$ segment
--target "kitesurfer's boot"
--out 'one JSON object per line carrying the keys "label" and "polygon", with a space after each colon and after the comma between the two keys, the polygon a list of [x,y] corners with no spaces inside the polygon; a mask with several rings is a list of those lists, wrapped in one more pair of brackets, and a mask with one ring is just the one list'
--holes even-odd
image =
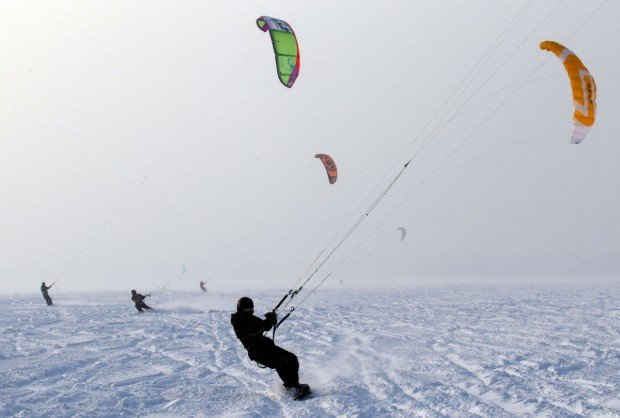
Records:
{"label": "kitesurfer's boot", "polygon": [[288,385],[286,384],[284,385],[291,394],[292,398],[296,400],[300,400],[304,398],[311,393],[311,391],[309,386],[310,385],[297,383],[293,385]]}

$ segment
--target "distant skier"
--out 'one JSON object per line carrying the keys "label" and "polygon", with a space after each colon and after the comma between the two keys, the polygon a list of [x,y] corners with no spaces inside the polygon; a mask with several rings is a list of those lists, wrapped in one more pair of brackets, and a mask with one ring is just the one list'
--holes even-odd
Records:
{"label": "distant skier", "polygon": [[200,281],[200,287],[203,292],[207,292],[207,290],[205,286],[206,284],[206,282],[202,281]]}
{"label": "distant skier", "polygon": [[276,370],[278,374],[283,381],[286,388],[292,391],[294,399],[300,399],[311,393],[308,384],[300,384],[298,374],[299,364],[296,355],[285,350],[275,345],[273,340],[262,334],[268,331],[277,324],[277,314],[273,312],[266,313],[264,320],[254,315],[254,307],[252,299],[242,296],[237,303],[237,312],[231,315],[231,321],[236,335],[248,352],[249,358],[266,367]]}
{"label": "distant skier", "polygon": [[41,291],[46,302],[48,306],[49,306],[53,305],[52,300],[48,293],[48,290],[52,288],[55,283],[55,282],[50,285],[49,287],[45,285],[45,282],[42,282],[41,289]]}
{"label": "distant skier", "polygon": [[153,309],[150,307],[144,302],[145,298],[150,296],[149,294],[145,295],[140,294],[135,291],[137,290],[133,290],[131,291],[132,295],[131,299],[135,304],[135,306],[139,313],[143,313],[143,309]]}

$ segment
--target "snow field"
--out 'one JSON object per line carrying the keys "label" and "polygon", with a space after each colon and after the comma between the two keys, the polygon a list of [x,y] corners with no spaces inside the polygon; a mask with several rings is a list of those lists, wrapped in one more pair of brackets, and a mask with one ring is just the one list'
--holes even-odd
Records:
{"label": "snow field", "polygon": [[[310,384],[315,394],[300,403],[289,399],[274,371],[257,367],[236,339],[229,321],[238,295],[167,292],[147,300],[157,311],[138,316],[127,294],[83,295],[51,294],[56,304],[48,309],[41,296],[0,297],[0,416],[51,416],[417,416],[436,417],[449,416],[601,416],[620,417],[620,287],[612,286],[590,288],[555,286],[446,286],[390,290],[329,290],[316,295],[290,317],[276,335],[276,344],[299,355],[301,380]],[[253,293],[257,314],[267,310],[280,299],[280,292]]]}

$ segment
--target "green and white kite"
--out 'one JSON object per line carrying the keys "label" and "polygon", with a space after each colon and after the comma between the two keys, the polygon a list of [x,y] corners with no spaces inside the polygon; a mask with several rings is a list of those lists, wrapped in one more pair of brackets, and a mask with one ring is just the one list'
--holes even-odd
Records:
{"label": "green and white kite", "polygon": [[288,88],[292,87],[299,74],[300,64],[300,59],[299,50],[295,34],[291,26],[285,21],[266,16],[261,16],[256,21],[259,28],[264,32],[269,31],[271,38],[275,55],[277,69],[279,78],[282,84]]}

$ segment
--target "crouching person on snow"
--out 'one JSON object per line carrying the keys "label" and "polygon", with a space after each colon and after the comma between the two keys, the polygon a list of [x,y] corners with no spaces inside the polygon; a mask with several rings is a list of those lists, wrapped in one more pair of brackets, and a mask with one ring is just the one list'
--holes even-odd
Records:
{"label": "crouching person on snow", "polygon": [[274,311],[265,314],[266,319],[262,319],[254,315],[254,307],[252,299],[242,296],[237,303],[237,312],[231,315],[231,321],[236,336],[242,343],[247,351],[250,359],[265,367],[276,369],[286,388],[292,391],[295,399],[303,398],[311,392],[308,384],[300,384],[298,374],[299,364],[296,355],[276,346],[273,340],[262,334],[268,331],[277,324],[277,315]]}
{"label": "crouching person on snow", "polygon": [[146,297],[151,296],[149,295],[143,295],[136,292],[136,290],[131,291],[132,295],[131,299],[135,304],[135,306],[139,313],[144,313],[143,309],[152,309],[151,307],[147,306],[145,302],[144,301]]}

